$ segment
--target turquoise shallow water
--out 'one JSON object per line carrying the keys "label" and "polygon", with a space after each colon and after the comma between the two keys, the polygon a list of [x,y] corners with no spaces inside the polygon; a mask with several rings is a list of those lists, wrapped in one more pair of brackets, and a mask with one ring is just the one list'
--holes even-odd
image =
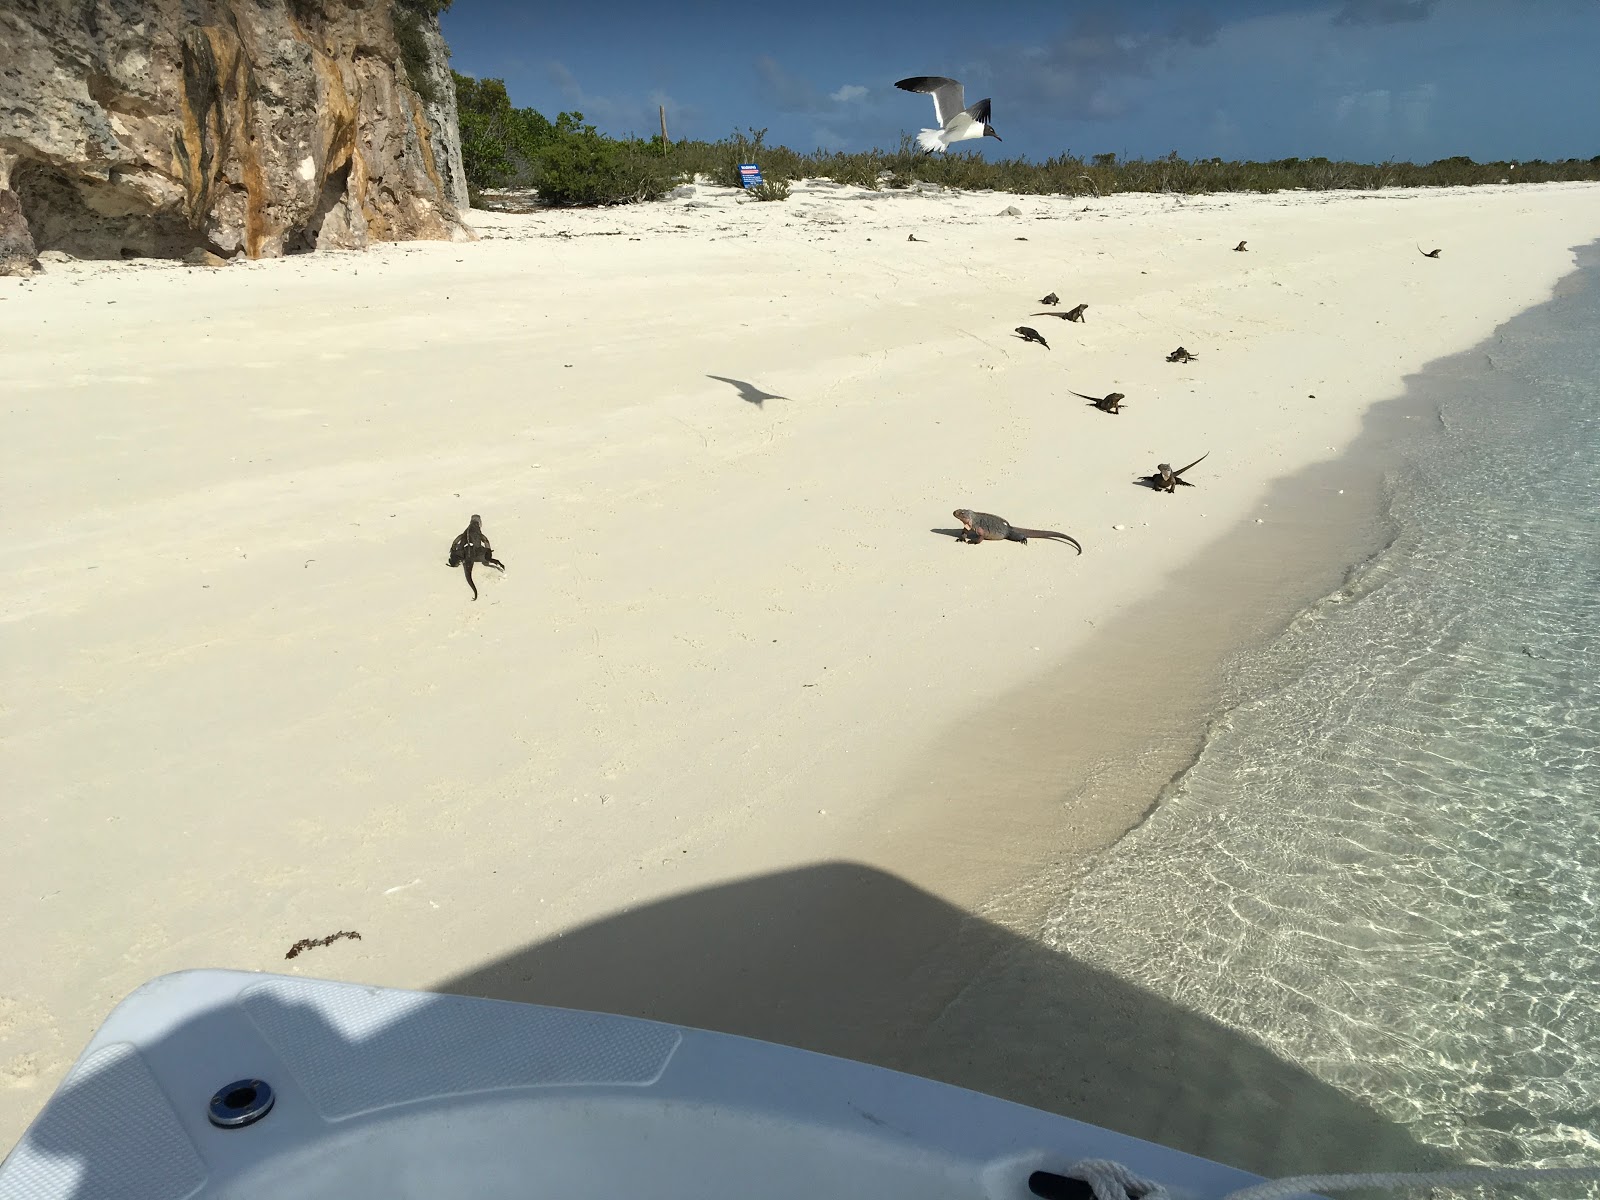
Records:
{"label": "turquoise shallow water", "polygon": [[1438,423],[1405,442],[1387,486],[1394,541],[1269,645],[1239,661],[1232,691],[1246,698],[1216,720],[1194,765],[1171,785],[1151,817],[1104,858],[1047,923],[1053,946],[1234,1027],[1407,1127],[1418,1140],[1485,1163],[1600,1163],[1600,254],[1592,246],[1552,302],[1517,317],[1477,350],[1435,365],[1413,382],[1411,401],[1427,402]]}

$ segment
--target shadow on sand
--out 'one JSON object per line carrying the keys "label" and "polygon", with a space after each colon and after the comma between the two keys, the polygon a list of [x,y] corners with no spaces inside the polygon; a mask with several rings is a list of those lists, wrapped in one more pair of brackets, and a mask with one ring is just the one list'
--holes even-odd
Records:
{"label": "shadow on sand", "polygon": [[[1257,1172],[1414,1168],[1438,1162],[1396,1126],[1236,1032],[945,903],[892,875],[851,863],[830,863],[709,887],[601,920],[444,982],[435,991],[609,1012],[740,1034],[887,1066],[1005,1097]],[[29,1129],[0,1192],[91,1197],[193,1194],[211,1170],[199,1155],[227,1153],[233,1174],[254,1180],[256,1194],[368,1195],[372,1171],[407,1179],[417,1164],[403,1152],[384,1166],[342,1151],[347,1116],[382,1112],[401,1097],[488,1093],[533,1078],[597,1078],[589,1051],[529,1035],[523,1015],[480,1010],[469,1023],[427,1000],[346,1000],[337,1026],[302,998],[301,983],[229,972],[191,983],[212,997],[181,1020],[162,1016],[160,980]],[[254,1137],[209,1129],[204,1114],[209,1096],[227,1080],[270,1079],[277,1103]],[[429,1124],[419,1157],[450,1174],[485,1151],[469,1136],[473,1121]],[[649,1194],[648,1179],[614,1194]]]}
{"label": "shadow on sand", "polygon": [[957,908],[888,873],[851,863],[831,863],[710,887],[615,915],[442,982],[437,991],[604,1011],[738,1034],[882,1065],[996,1095],[1268,1175],[1318,1171],[1422,1169],[1449,1161],[1443,1153],[1420,1145],[1402,1128],[1234,1030]]}
{"label": "shadow on sand", "polygon": [[760,408],[766,399],[789,399],[788,397],[777,394],[765,392],[751,383],[733,378],[707,374],[708,378],[729,384],[737,389],[741,400]]}

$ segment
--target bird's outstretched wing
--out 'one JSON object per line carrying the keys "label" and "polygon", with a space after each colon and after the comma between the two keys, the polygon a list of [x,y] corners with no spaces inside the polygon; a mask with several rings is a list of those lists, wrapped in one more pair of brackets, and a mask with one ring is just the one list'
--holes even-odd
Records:
{"label": "bird's outstretched wing", "polygon": [[[988,97],[975,103],[964,111],[977,122],[984,125],[988,125],[991,117],[991,101]],[[957,85],[957,100],[963,98],[960,91],[960,85]]]}
{"label": "bird's outstretched wing", "polygon": [[[934,101],[937,121],[942,128],[951,118],[964,111],[964,90],[961,83],[946,77],[912,77],[896,82],[896,87],[910,92],[932,94]],[[985,113],[982,119],[987,120],[987,101],[984,101]]]}

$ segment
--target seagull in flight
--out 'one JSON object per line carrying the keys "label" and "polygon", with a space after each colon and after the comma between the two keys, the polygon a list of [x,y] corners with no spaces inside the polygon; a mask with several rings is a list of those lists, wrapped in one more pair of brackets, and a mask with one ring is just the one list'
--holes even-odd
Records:
{"label": "seagull in flight", "polygon": [[989,123],[991,102],[988,97],[967,108],[964,103],[964,90],[961,82],[945,77],[912,77],[897,81],[896,87],[913,93],[932,93],[939,129],[920,129],[916,138],[919,148],[928,153],[943,153],[954,142],[990,137],[1002,140]]}

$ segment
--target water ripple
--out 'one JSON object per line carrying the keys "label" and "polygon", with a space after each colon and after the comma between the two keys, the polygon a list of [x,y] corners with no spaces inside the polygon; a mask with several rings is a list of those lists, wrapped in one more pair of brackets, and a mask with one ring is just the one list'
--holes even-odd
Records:
{"label": "water ripple", "polygon": [[1480,1161],[1555,1164],[1594,1161],[1600,1142],[1600,681],[1600,394],[1600,288],[1588,286],[1518,319],[1501,332],[1494,371],[1455,365],[1436,381],[1442,419],[1391,482],[1395,543],[1246,666],[1255,694],[1216,722],[1202,754],[1145,824],[1121,843],[1070,896],[1046,930],[1053,945],[1238,1028],[1405,1125],[1420,1139]]}

